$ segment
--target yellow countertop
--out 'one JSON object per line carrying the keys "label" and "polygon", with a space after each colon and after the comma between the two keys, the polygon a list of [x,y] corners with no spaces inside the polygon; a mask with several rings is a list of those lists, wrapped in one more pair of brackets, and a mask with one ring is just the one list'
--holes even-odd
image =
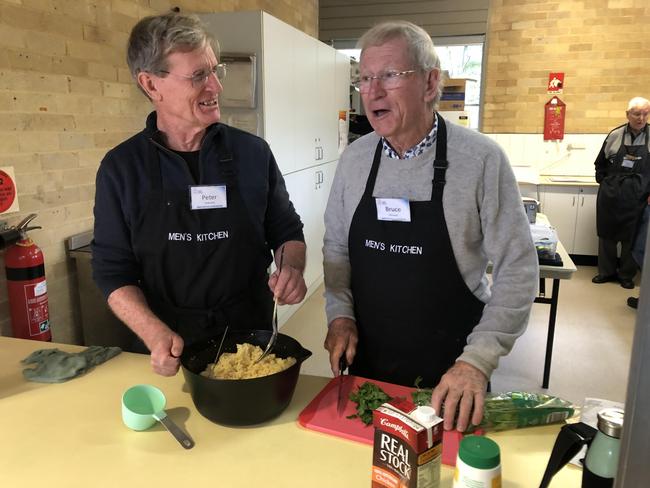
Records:
{"label": "yellow countertop", "polygon": [[[151,371],[148,356],[124,353],[99,366],[84,376],[59,384],[43,384],[24,381],[20,361],[35,349],[55,347],[68,351],[78,351],[81,347],[0,337],[0,478],[2,487],[113,487],[117,486],[152,487],[244,487],[313,488],[324,487],[351,488],[370,486],[371,446],[304,429],[295,422],[299,413],[330,379],[301,375],[293,400],[287,410],[277,419],[259,426],[240,428],[229,428],[212,423],[198,413],[185,386],[182,372],[170,379],[156,375]],[[555,425],[489,434],[502,448],[503,488],[537,488],[560,426]],[[170,418],[190,434],[196,443],[193,449],[185,451],[160,424],[145,432],[130,431],[121,422],[121,394],[129,387],[140,382],[158,386],[167,396],[167,412]],[[551,487],[574,488],[580,487],[581,469],[566,466],[554,479]],[[452,487],[453,469],[443,465],[441,488]]]}

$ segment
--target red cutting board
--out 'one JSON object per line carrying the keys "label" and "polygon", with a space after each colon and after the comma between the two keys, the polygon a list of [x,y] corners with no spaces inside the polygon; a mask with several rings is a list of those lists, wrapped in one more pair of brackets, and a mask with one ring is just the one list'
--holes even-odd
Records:
{"label": "red cutting board", "polygon": [[[346,417],[356,413],[356,404],[349,399],[349,393],[356,390],[362,384],[369,381],[375,384],[391,397],[404,397],[411,401],[411,392],[416,389],[350,375],[344,377],[343,397],[346,401],[345,408],[339,417],[337,410],[339,378],[333,378],[299,414],[298,421],[305,428],[348,439],[372,445],[374,437],[374,429],[372,425],[367,426],[357,418],[350,419]],[[459,443],[463,434],[456,431],[444,431],[443,436],[443,446],[442,463],[454,466]]]}

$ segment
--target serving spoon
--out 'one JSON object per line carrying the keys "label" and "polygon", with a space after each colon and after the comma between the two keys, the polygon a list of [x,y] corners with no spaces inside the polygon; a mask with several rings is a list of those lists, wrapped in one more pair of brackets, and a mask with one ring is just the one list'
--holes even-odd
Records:
{"label": "serving spoon", "polygon": [[[260,362],[271,350],[275,344],[277,339],[278,332],[277,313],[278,304],[278,300],[277,295],[274,299],[274,304],[272,320],[272,334],[270,339],[262,355],[256,360],[254,364]],[[283,244],[280,254],[280,257],[278,267],[278,276],[281,274],[284,252],[285,248]]]}

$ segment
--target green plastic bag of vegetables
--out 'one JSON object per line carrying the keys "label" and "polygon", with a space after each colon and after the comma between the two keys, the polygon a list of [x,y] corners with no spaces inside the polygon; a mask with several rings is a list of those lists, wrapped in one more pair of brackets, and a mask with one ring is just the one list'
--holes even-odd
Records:
{"label": "green plastic bag of vegetables", "polygon": [[[560,398],[548,395],[515,391],[502,393],[488,394],[485,399],[483,419],[480,425],[472,427],[469,432],[478,428],[488,431],[496,431],[514,429],[531,426],[552,424],[561,422],[574,415],[574,408],[571,403]],[[412,393],[413,402],[417,405],[430,405],[432,389],[418,389]]]}
{"label": "green plastic bag of vegetables", "polygon": [[490,395],[486,396],[483,419],[479,427],[487,431],[498,431],[531,426],[544,425],[561,422],[570,417],[574,414],[574,408],[571,403],[560,398],[543,394],[514,391]]}

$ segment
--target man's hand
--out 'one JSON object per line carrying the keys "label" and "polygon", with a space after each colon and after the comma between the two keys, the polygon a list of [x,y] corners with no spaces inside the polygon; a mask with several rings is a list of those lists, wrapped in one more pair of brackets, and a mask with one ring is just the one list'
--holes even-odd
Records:
{"label": "man's hand", "polygon": [[348,365],[352,364],[356,352],[356,348],[358,341],[358,333],[355,321],[348,318],[338,318],[333,320],[329,326],[328,332],[324,344],[324,348],[329,352],[331,369],[335,376],[340,374],[339,367],[339,361],[342,355],[345,354]]}
{"label": "man's hand", "polygon": [[306,248],[304,242],[298,241],[287,241],[275,250],[274,255],[276,270],[270,277],[268,281],[268,285],[280,305],[300,303],[304,299],[307,289],[303,276],[305,265],[305,258]]}
{"label": "man's hand", "polygon": [[167,333],[160,333],[154,337],[153,342],[147,345],[151,353],[150,360],[152,368],[154,372],[163,376],[173,376],[178,372],[180,365],[180,360],[179,358],[182,353],[184,345],[184,341],[179,335],[168,329]]}
{"label": "man's hand", "polygon": [[441,412],[441,407],[444,403],[444,430],[450,430],[454,429],[454,419],[458,408],[458,416],[456,420],[456,429],[462,432],[466,430],[471,414],[471,421],[473,425],[478,425],[482,421],[485,394],[488,380],[482,372],[475,367],[463,361],[457,361],[442,377],[440,382],[433,391],[431,404],[438,414]]}
{"label": "man's hand", "polygon": [[302,271],[295,268],[290,265],[283,264],[282,269],[274,272],[270,277],[268,283],[269,287],[280,305],[300,303],[305,296],[307,289],[303,276]]}
{"label": "man's hand", "polygon": [[152,312],[141,289],[131,284],[112,291],[108,298],[108,304],[117,317],[131,329],[143,342],[151,354],[151,364],[154,371],[158,374],[166,376],[172,376],[176,374],[180,365],[179,358],[183,350],[184,343],[181,337],[174,332]]}

